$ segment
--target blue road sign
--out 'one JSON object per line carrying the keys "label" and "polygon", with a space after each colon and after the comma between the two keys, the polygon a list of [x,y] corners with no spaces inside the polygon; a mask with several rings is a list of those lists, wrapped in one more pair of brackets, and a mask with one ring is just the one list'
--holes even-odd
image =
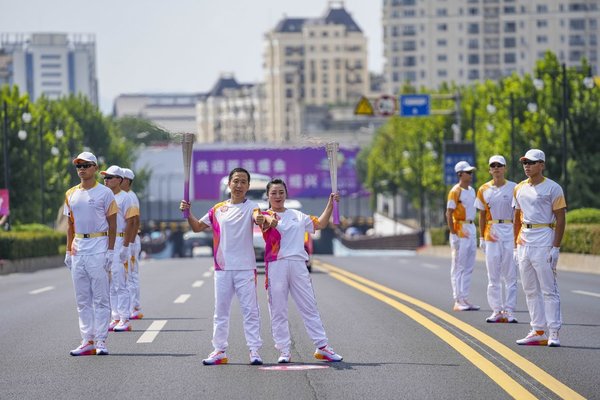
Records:
{"label": "blue road sign", "polygon": [[[444,183],[447,185],[454,185],[459,181],[454,170],[455,165],[460,161],[466,161],[471,165],[475,165],[474,154],[474,148],[472,142],[444,142]],[[473,186],[475,182],[475,177],[473,177]]]}
{"label": "blue road sign", "polygon": [[405,117],[426,116],[430,115],[430,96],[426,94],[414,94],[410,95],[402,95],[399,97],[400,109],[400,115]]}

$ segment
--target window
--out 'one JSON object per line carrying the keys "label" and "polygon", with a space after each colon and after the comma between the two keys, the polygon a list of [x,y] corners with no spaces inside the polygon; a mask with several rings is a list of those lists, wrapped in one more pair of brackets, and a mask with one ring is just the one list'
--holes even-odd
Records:
{"label": "window", "polygon": [[548,6],[545,4],[538,4],[536,9],[537,11],[537,13],[547,13],[548,11]]}
{"label": "window", "polygon": [[472,69],[468,71],[468,77],[466,77],[470,80],[475,80],[479,79],[479,70],[475,69]]}
{"label": "window", "polygon": [[479,24],[475,23],[469,23],[467,26],[467,32],[470,34],[478,34],[479,32]]}
{"label": "window", "polygon": [[293,98],[293,90],[291,89],[286,89],[286,98]]}
{"label": "window", "polygon": [[537,43],[539,44],[548,43],[548,37],[544,35],[538,35],[536,38]]}
{"label": "window", "polygon": [[445,39],[438,39],[437,42],[436,42],[438,46],[442,47],[446,47],[447,45],[447,40]]}
{"label": "window", "polygon": [[61,66],[61,64],[53,63],[42,63],[41,66],[41,68],[60,68]]}
{"label": "window", "polygon": [[403,12],[404,16],[407,17],[412,17],[416,16],[416,10],[414,9],[405,9]]}
{"label": "window", "polygon": [[479,55],[477,54],[470,54],[468,55],[468,59],[467,61],[469,65],[479,64]]}
{"label": "window", "polygon": [[41,57],[42,60],[58,60],[62,57],[60,55],[56,54],[42,54]]}
{"label": "window", "polygon": [[437,70],[437,76],[441,78],[443,78],[447,77],[448,73],[447,74],[447,70],[443,69],[439,69],[441,70]]}
{"label": "window", "polygon": [[507,33],[512,33],[516,32],[516,22],[505,22],[504,27],[504,32]]}
{"label": "window", "polygon": [[571,19],[569,22],[569,26],[571,30],[585,30],[585,19]]}
{"label": "window", "polygon": [[447,16],[447,9],[445,8],[440,8],[436,10],[436,15],[439,16]]}
{"label": "window", "polygon": [[579,35],[570,35],[569,38],[569,45],[574,46],[585,46],[585,40],[583,36]]}
{"label": "window", "polygon": [[416,64],[416,57],[412,56],[408,56],[410,57],[405,57],[403,62],[403,66],[415,66]]}
{"label": "window", "polygon": [[516,12],[516,7],[512,6],[505,6],[504,9],[504,14],[515,14]]}
{"label": "window", "polygon": [[516,54],[514,53],[505,53],[504,56],[504,62],[507,64],[512,64],[516,63]]}
{"label": "window", "polygon": [[548,21],[546,20],[537,20],[536,23],[538,28],[544,28],[548,26]]}
{"label": "window", "polygon": [[516,46],[516,38],[514,37],[505,37],[504,40],[504,47],[507,48],[515,48]]}
{"label": "window", "polygon": [[468,8],[468,15],[473,16],[475,16],[479,14],[479,9],[476,7],[472,7]]}
{"label": "window", "polygon": [[570,11],[587,11],[588,8],[586,4],[584,3],[571,3],[573,4],[569,4],[568,9]]}
{"label": "window", "polygon": [[471,49],[478,49],[479,47],[479,43],[478,39],[474,38],[472,38],[468,40],[468,48]]}
{"label": "window", "polygon": [[487,65],[495,65],[499,64],[500,59],[500,55],[496,53],[492,53],[494,54],[485,54],[484,57],[484,64]]}
{"label": "window", "polygon": [[415,81],[417,78],[417,72],[415,71],[407,71],[405,75],[406,76],[406,80],[411,81]]}
{"label": "window", "polygon": [[440,62],[446,62],[447,60],[447,55],[445,54],[438,54],[437,57],[437,61]]}
{"label": "window", "polygon": [[443,23],[441,24],[437,24],[437,30],[440,31],[447,31],[447,24]]}
{"label": "window", "polygon": [[59,72],[42,72],[41,76],[44,77],[49,77],[47,78],[54,77],[61,77],[62,74]]}
{"label": "window", "polygon": [[410,41],[404,41],[402,44],[402,49],[405,51],[411,51],[416,50],[416,41],[412,40]]}

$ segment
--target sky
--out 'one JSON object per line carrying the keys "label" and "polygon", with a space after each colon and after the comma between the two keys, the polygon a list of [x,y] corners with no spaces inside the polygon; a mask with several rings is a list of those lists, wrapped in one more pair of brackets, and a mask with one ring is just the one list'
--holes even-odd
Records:
{"label": "sky", "polygon": [[[47,32],[88,33],[95,34],[100,106],[104,113],[111,113],[114,99],[121,93],[196,93],[209,91],[222,73],[233,73],[238,82],[249,83],[263,81],[263,36],[285,17],[322,17],[329,4],[329,0],[109,0],[93,1],[71,0],[0,0],[0,32],[17,33]],[[367,37],[369,70],[380,74],[383,68],[381,14],[382,2],[371,0],[344,0],[344,6]]]}

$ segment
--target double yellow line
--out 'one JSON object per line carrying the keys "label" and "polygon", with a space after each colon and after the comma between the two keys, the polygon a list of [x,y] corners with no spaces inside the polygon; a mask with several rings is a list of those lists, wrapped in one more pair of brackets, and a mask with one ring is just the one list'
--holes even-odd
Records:
{"label": "double yellow line", "polygon": [[537,397],[506,373],[459,338],[427,317],[395,299],[396,298],[404,302],[418,307],[439,318],[481,342],[510,362],[558,396],[567,399],[585,399],[581,395],[559,381],[549,374],[503,344],[483,332],[447,313],[422,301],[352,273],[315,259],[314,265],[327,272],[334,278],[385,303],[403,313],[429,330],[457,351],[475,366],[481,370],[511,396],[516,399],[536,399]]}

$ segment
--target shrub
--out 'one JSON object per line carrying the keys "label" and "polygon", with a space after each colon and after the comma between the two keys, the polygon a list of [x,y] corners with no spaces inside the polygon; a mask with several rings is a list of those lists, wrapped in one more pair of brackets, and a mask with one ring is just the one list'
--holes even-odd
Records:
{"label": "shrub", "polygon": [[10,228],[15,232],[53,232],[55,231],[51,228],[45,225],[37,223],[33,223],[31,224],[15,225]]}
{"label": "shrub", "polygon": [[561,251],[573,253],[586,254],[600,255],[600,224],[567,224],[561,246]]}
{"label": "shrub", "polygon": [[441,227],[439,228],[430,228],[431,244],[435,246],[442,245],[448,245],[449,241],[449,232],[447,227]]}
{"label": "shrub", "polygon": [[4,232],[0,232],[0,258],[12,260],[17,259],[39,257],[59,255],[60,253],[59,247],[66,242],[66,234],[61,232],[56,232],[51,230],[48,232],[27,232],[29,231],[22,232],[16,231]]}
{"label": "shrub", "polygon": [[566,216],[567,224],[600,224],[600,209],[588,208],[583,208],[579,209],[573,210],[567,212]]}

